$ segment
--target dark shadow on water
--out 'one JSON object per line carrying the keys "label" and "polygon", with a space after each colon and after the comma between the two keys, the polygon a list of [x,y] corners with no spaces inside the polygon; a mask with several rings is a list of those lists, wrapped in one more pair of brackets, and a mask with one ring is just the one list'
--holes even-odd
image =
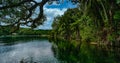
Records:
{"label": "dark shadow on water", "polygon": [[54,47],[53,45],[52,49],[54,52],[55,57],[60,61],[63,61],[63,63],[65,62],[66,63],[120,63],[119,58],[120,60],[120,48],[116,48],[101,46],[101,47],[94,45],[90,45],[86,43],[82,43],[81,45],[77,46],[75,46],[77,45],[69,42],[63,41],[56,41],[58,42],[54,42]]}

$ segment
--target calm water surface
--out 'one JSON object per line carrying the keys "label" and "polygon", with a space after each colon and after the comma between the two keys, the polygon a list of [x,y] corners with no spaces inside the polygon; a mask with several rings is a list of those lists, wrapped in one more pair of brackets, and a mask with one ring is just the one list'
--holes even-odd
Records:
{"label": "calm water surface", "polygon": [[28,38],[24,37],[18,38],[13,37],[15,38],[8,37],[10,38],[0,38],[0,63],[120,63],[120,48],[118,47],[108,48],[110,47],[101,47],[90,45],[84,43],[79,46],[77,46],[73,43],[74,44],[70,44],[70,42],[66,42],[59,40],[58,40],[55,42],[51,42],[47,39],[43,38],[28,37],[30,38],[26,37]]}
{"label": "calm water surface", "polygon": [[[8,39],[4,39],[4,43],[1,43],[0,44],[0,63],[18,63],[22,62],[20,63],[25,62],[35,62],[44,63],[48,63],[57,62],[57,59],[55,58],[53,53],[51,49],[52,45],[47,39],[35,39],[31,38],[33,39],[23,39],[15,41],[9,43],[10,40],[14,40],[13,39],[9,39],[9,42]],[[2,40],[0,41],[2,42]],[[6,40],[6,44],[5,42]]]}

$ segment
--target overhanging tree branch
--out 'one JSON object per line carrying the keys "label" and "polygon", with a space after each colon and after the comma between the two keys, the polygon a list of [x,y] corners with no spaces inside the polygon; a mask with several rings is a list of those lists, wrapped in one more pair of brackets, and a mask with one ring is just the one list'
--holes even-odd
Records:
{"label": "overhanging tree branch", "polygon": [[11,8],[15,7],[20,6],[25,3],[28,2],[34,1],[32,0],[24,0],[18,3],[5,6],[0,7],[0,10],[4,9]]}
{"label": "overhanging tree branch", "polygon": [[[14,0],[12,3],[14,4],[12,4],[7,1],[5,1],[9,4],[7,5],[1,4],[0,9],[1,16],[0,14],[0,16],[6,17],[7,16],[12,16],[10,15],[14,16],[10,18],[15,18],[16,19],[20,18],[19,21],[14,21],[11,25],[17,26],[15,25],[19,24],[20,27],[21,24],[25,24],[28,25],[26,24],[31,23],[30,27],[31,26],[33,28],[34,28],[40,24],[42,24],[45,19],[43,7],[47,2],[60,1],[62,0],[43,0],[39,2],[38,2],[34,0],[22,0],[20,1],[19,1],[15,3]],[[37,15],[33,18],[35,11],[38,7],[39,9],[39,13],[37,13]],[[79,0],[69,0],[72,2],[76,1],[76,2]],[[8,20],[10,19],[8,18],[7,18]],[[12,11],[13,10],[15,11]]]}

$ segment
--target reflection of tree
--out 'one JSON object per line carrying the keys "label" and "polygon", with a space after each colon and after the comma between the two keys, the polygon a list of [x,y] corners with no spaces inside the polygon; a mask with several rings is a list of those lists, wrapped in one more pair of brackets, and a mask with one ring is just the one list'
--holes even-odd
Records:
{"label": "reflection of tree", "polygon": [[77,47],[76,47],[73,45],[67,42],[68,43],[64,42],[59,42],[59,44],[55,44],[58,46],[56,47],[52,46],[54,47],[52,48],[54,52],[56,58],[60,60],[61,61],[65,61],[67,63],[74,63],[72,62],[77,63],[77,62],[80,63],[119,63],[118,59],[120,56],[118,52],[118,49],[113,51],[112,48],[104,47],[98,47],[97,45],[97,47],[94,45],[90,45],[83,43],[82,44],[80,47],[80,49]]}
{"label": "reflection of tree", "polygon": [[29,57],[31,58],[22,59],[21,58],[20,63],[29,63],[27,62],[32,63],[38,63],[34,61],[33,57]]}

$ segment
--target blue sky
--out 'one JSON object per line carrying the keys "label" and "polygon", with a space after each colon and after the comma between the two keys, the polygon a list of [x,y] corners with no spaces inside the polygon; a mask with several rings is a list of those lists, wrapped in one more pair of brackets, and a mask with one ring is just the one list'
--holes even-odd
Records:
{"label": "blue sky", "polygon": [[64,2],[59,3],[61,4],[56,4],[55,2],[52,4],[51,5],[47,4],[44,6],[44,14],[46,15],[47,19],[43,24],[43,25],[38,26],[38,29],[52,29],[51,25],[52,25],[54,17],[58,16],[59,15],[63,15],[65,11],[69,8],[75,8],[76,6],[77,5],[73,5],[71,2],[67,2],[66,0],[64,0]]}
{"label": "blue sky", "polygon": [[[67,0],[62,1],[64,2],[60,2],[60,4],[56,4],[54,1],[53,4],[49,5],[47,2],[44,6],[44,15],[45,13],[47,20],[43,23],[44,24],[39,26],[35,29],[52,29],[52,26],[51,26],[53,22],[54,18],[55,17],[59,15],[61,15],[59,16],[63,15],[66,10],[70,8],[74,8],[78,6],[76,5],[75,5],[69,1],[68,3]],[[39,8],[37,8],[35,12],[37,13],[33,15],[32,18],[35,18],[36,14],[40,13],[39,12]],[[23,25],[19,27],[27,28],[29,28],[31,27],[23,26]],[[41,0],[36,0],[37,2],[41,2]],[[7,25],[4,23],[2,23],[2,25]],[[1,24],[1,23],[0,22],[0,24]]]}

